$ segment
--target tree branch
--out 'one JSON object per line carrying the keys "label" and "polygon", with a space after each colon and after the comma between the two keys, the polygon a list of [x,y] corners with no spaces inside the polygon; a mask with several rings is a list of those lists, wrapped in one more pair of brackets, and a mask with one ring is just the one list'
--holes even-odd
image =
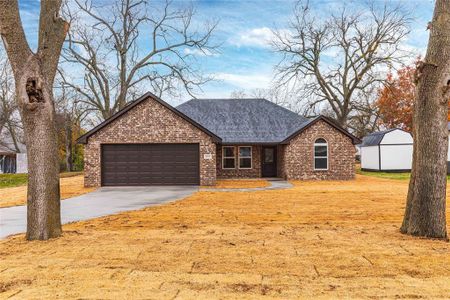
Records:
{"label": "tree branch", "polygon": [[29,57],[33,54],[27,42],[24,31],[22,26],[16,26],[21,23],[18,4],[18,0],[0,0],[0,17],[0,35],[3,40],[11,65],[15,74],[16,74],[22,70],[26,63]]}
{"label": "tree branch", "polygon": [[39,37],[38,50],[37,54],[42,58],[42,65],[43,73],[50,85],[53,85],[54,77],[55,77],[61,51],[62,46],[69,29],[69,24],[58,15],[61,7],[61,0],[41,0],[41,4],[39,24]]}

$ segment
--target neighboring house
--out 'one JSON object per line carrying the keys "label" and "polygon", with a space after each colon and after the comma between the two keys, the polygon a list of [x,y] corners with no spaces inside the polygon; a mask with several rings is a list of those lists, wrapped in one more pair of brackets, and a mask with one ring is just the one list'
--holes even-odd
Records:
{"label": "neighboring house", "polygon": [[307,119],[264,99],[243,99],[191,100],[175,108],[171,106],[152,94],[148,93],[140,98],[130,103],[123,109],[79,138],[78,142],[85,144],[85,186],[162,185],[214,185],[217,178],[245,178],[278,177],[289,179],[327,179],[346,180],[354,178],[354,170],[355,144],[361,141],[327,118],[322,116],[312,119]]}
{"label": "neighboring house", "polygon": [[0,173],[28,173],[27,164],[27,160],[26,147],[23,143],[18,143],[18,147],[21,152],[17,152],[16,148],[10,137],[0,137]]}

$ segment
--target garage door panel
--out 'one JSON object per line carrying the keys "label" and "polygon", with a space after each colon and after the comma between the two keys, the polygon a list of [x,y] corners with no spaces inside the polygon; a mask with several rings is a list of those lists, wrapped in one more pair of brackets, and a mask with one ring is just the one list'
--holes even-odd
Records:
{"label": "garage door panel", "polygon": [[119,144],[117,145],[102,145],[102,184],[107,186],[116,185],[180,185],[199,185],[199,144],[127,144],[123,145]]}

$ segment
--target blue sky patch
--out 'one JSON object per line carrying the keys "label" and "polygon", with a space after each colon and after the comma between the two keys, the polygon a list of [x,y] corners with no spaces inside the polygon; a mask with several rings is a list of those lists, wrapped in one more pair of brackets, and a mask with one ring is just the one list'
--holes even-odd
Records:
{"label": "blue sky patch", "polygon": [[[219,97],[229,97],[230,93],[236,90],[260,88],[269,88],[274,75],[274,66],[280,61],[280,56],[272,51],[269,41],[272,35],[272,30],[287,28],[296,1],[237,1],[201,0],[192,2],[197,12],[195,21],[199,24],[209,20],[219,20],[219,25],[214,36],[214,41],[222,45],[219,52],[210,54],[197,53],[197,62],[205,73],[213,75],[217,80],[206,84],[201,91],[197,92],[198,97],[210,98]],[[430,0],[387,0],[388,5],[400,4],[411,13],[411,33],[404,42],[404,46],[418,55],[424,55],[428,39],[426,28],[427,23],[431,20],[434,2]],[[31,47],[35,50],[37,43],[37,32],[39,12],[39,0],[20,0],[20,4],[22,21]],[[332,0],[309,0],[314,10],[325,17],[342,5],[342,1]],[[366,1],[347,1],[347,7],[354,9],[362,6]],[[192,3],[187,1],[174,1],[175,6],[183,7]],[[168,99],[175,104],[185,101],[190,97],[184,99]],[[139,42],[141,47],[146,48],[143,38]],[[383,1],[376,1],[377,5],[383,5]],[[159,1],[153,1],[153,5],[157,5]]]}

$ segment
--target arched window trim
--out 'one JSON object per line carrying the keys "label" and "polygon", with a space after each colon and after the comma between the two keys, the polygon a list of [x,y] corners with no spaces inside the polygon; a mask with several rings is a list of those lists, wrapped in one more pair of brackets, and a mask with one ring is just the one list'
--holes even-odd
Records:
{"label": "arched window trim", "polygon": [[[314,170],[317,171],[327,171],[329,168],[329,149],[327,140],[325,138],[319,137],[320,138],[316,138],[314,143],[313,150],[313,162]],[[318,146],[325,146],[326,148],[326,156],[316,156],[316,147]],[[316,159],[317,159],[321,160],[326,159],[326,168],[317,168],[316,165]],[[318,141],[320,142],[316,142],[321,139],[325,141],[326,142]]]}

